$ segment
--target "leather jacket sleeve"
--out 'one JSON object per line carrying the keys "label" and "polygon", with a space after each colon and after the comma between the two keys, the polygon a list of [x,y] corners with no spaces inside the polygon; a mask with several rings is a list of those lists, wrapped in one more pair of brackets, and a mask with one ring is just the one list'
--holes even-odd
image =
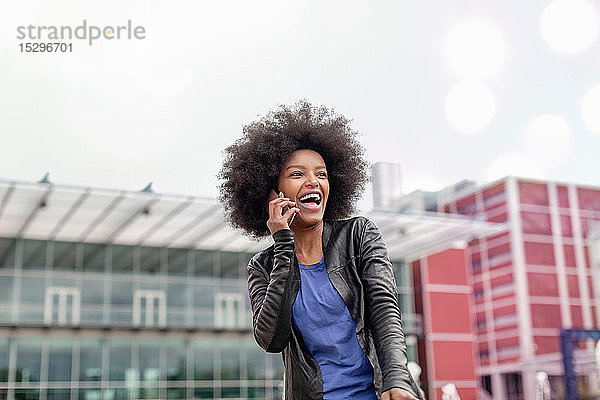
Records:
{"label": "leather jacket sleeve", "polygon": [[293,270],[295,258],[294,232],[288,229],[277,231],[273,236],[274,241],[273,254],[273,265],[270,274],[266,272],[264,267],[259,260],[253,257],[248,266],[248,287],[253,316],[253,333],[258,344],[268,352],[276,353],[283,351],[287,344],[291,334],[292,296]]}
{"label": "leather jacket sleeve", "polygon": [[401,322],[401,317],[397,301],[397,292],[391,263],[388,257],[387,250],[378,229],[373,222],[367,220],[362,236],[360,248],[362,279],[365,289],[365,299],[367,316],[373,337],[377,355],[382,373],[382,393],[395,387],[410,391],[415,397],[420,398],[420,393],[408,370],[405,340]]}

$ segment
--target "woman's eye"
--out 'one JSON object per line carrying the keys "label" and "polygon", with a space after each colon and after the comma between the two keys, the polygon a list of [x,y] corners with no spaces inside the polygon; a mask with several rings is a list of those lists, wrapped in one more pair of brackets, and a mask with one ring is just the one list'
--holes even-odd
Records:
{"label": "woman's eye", "polygon": [[325,172],[321,172],[323,173],[319,173],[318,176],[325,177],[326,179],[327,175]]}
{"label": "woman's eye", "polygon": [[289,175],[292,176],[301,176],[302,174],[301,172],[297,171],[295,172],[293,172]]}

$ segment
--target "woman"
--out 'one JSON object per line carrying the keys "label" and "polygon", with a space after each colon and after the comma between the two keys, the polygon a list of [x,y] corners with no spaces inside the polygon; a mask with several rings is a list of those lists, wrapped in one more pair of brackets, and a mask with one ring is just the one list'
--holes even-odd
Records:
{"label": "woman", "polygon": [[348,218],[367,179],[363,150],[358,143],[347,119],[326,108],[315,108],[304,100],[291,107],[284,106],[244,128],[244,136],[226,150],[226,159],[219,177],[223,180],[220,197],[232,225],[255,237],[273,235],[274,245],[254,256],[248,264],[248,286],[253,314],[253,329],[256,342],[268,352],[282,352],[285,366],[285,399],[393,399],[414,400],[421,395],[408,370],[405,344],[392,269],[385,246],[375,224],[363,217]]}

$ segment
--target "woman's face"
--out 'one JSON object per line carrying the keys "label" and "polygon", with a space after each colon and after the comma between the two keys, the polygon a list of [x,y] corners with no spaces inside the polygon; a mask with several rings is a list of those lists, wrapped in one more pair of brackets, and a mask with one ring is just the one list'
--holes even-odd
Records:
{"label": "woman's face", "polygon": [[301,210],[297,213],[292,225],[303,227],[309,227],[321,222],[323,218],[329,192],[329,184],[327,171],[325,163],[320,154],[312,150],[304,149],[293,152],[279,173],[278,188],[285,196],[296,202],[296,206]]}

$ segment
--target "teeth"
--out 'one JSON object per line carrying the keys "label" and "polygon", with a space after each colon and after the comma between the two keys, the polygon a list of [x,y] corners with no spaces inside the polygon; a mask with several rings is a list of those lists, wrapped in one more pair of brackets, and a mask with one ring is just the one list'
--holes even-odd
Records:
{"label": "teeth", "polygon": [[301,201],[311,198],[320,199],[320,195],[317,193],[310,193],[305,195],[300,198]]}

